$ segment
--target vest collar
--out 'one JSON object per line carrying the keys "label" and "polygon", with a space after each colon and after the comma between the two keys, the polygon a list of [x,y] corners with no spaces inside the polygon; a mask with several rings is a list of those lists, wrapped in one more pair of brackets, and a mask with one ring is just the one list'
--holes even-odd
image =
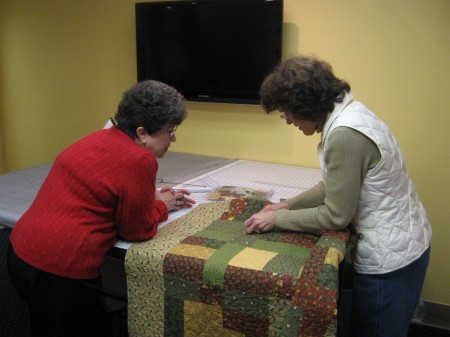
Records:
{"label": "vest collar", "polygon": [[336,119],[347,106],[353,102],[353,96],[351,92],[347,92],[344,97],[343,101],[340,103],[335,103],[335,105],[334,109],[328,116],[323,127],[321,138],[322,145],[329,131],[331,126]]}

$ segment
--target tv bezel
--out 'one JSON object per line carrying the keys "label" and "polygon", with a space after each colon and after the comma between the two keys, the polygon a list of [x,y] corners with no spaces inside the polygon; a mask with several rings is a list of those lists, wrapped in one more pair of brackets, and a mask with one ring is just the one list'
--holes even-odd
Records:
{"label": "tv bezel", "polygon": [[[148,66],[145,61],[146,57],[143,39],[142,11],[143,7],[160,6],[175,6],[180,3],[184,5],[188,2],[197,3],[220,3],[227,2],[234,4],[245,2],[275,2],[279,4],[280,13],[274,13],[274,16],[278,14],[278,34],[276,40],[272,45],[276,45],[276,50],[271,50],[266,54],[273,59],[271,66],[272,68],[281,61],[283,13],[283,0],[200,0],[194,1],[172,0],[169,1],[139,2],[135,4],[136,26],[137,77],[139,82],[151,78],[145,78],[146,67]],[[259,104],[259,88],[255,88],[255,92],[241,92],[233,90],[228,92],[224,90],[217,92],[212,92],[211,89],[193,89],[179,88],[170,83],[166,83],[172,85],[183,94],[187,101],[215,103],[248,104]],[[261,83],[264,78],[272,69],[268,68],[261,76]],[[158,80],[156,77],[152,79]]]}

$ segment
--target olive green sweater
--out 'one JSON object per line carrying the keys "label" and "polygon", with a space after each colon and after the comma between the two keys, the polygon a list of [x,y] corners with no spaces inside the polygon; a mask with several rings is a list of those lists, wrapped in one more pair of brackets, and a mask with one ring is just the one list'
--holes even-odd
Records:
{"label": "olive green sweater", "polygon": [[356,209],[362,184],[366,175],[367,171],[375,167],[381,159],[381,155],[376,144],[363,134],[353,129],[346,127],[337,127],[328,138],[328,146],[324,160],[327,171],[327,178],[307,191],[287,200],[290,210],[277,210],[275,217],[275,228],[279,230],[300,231],[316,231],[325,229],[334,230],[345,228],[352,219]]}

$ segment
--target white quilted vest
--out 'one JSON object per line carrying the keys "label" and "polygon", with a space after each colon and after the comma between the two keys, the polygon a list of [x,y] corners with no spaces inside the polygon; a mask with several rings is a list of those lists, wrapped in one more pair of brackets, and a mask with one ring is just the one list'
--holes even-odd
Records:
{"label": "white quilted vest", "polygon": [[412,181],[407,170],[403,156],[391,131],[378,117],[360,102],[353,101],[352,93],[348,93],[341,104],[337,104],[325,123],[322,135],[322,140],[318,147],[318,152],[324,180],[326,176],[326,168],[324,164],[324,159],[327,148],[327,140],[333,129],[340,126],[350,127],[362,133],[371,139],[378,147],[381,153],[381,160],[378,165],[367,173],[361,189],[358,204],[352,222],[358,234],[358,241],[353,258],[354,267],[357,272],[367,274],[381,274],[396,270],[409,264],[421,256],[424,251],[428,248],[431,237],[431,227],[428,221],[425,210],[419,199]]}

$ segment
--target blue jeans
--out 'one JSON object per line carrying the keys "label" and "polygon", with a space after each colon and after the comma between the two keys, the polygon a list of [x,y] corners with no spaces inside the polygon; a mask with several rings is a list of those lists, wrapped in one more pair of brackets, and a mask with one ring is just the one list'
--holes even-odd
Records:
{"label": "blue jeans", "polygon": [[367,274],[355,274],[353,282],[351,323],[350,329],[352,337],[406,337],[412,319],[421,294],[430,255],[430,248],[428,248],[421,257],[410,264],[398,270],[389,273],[373,275]]}

